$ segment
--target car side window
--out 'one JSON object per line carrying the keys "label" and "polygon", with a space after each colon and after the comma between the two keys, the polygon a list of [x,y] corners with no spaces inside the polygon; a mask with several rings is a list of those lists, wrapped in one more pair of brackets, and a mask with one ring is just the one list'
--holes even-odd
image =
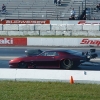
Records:
{"label": "car side window", "polygon": [[49,51],[42,53],[41,56],[58,56],[58,53],[56,52]]}
{"label": "car side window", "polygon": [[58,55],[57,52],[49,52],[48,51],[47,56],[57,56]]}
{"label": "car side window", "polygon": [[39,55],[43,56],[47,56],[47,53],[45,52],[44,51],[43,53]]}
{"label": "car side window", "polygon": [[48,51],[47,56],[55,56],[56,54],[56,52],[49,52]]}

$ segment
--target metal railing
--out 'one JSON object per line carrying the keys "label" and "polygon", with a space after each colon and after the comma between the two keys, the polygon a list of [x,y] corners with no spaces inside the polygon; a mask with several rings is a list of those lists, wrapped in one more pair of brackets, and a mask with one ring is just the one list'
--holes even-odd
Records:
{"label": "metal railing", "polygon": [[52,19],[57,20],[61,19],[61,20],[65,19],[69,19],[65,16],[62,16],[62,12],[58,11],[35,11],[27,12],[23,12],[17,11],[19,12],[13,12],[11,13],[7,12],[3,14],[1,12],[0,17],[0,18],[7,19]]}
{"label": "metal railing", "polygon": [[[47,19],[62,20],[68,20],[69,18],[69,14],[67,17],[67,13],[65,14],[64,14],[60,11],[58,10],[58,6],[57,6],[55,11],[25,11],[25,12],[13,10],[15,11],[11,12],[8,11],[4,14],[0,14],[0,18],[5,19]],[[78,15],[80,16],[85,9],[85,8],[89,8],[90,10],[88,11],[90,11],[89,15],[90,17],[87,19],[91,19],[91,17],[93,14],[94,13],[96,12],[96,8],[97,0],[94,4],[94,2],[89,5],[87,5],[87,0],[83,0],[81,3],[81,7],[80,5],[79,8]],[[97,15],[92,16],[94,17]],[[91,0],[90,1],[91,3]]]}

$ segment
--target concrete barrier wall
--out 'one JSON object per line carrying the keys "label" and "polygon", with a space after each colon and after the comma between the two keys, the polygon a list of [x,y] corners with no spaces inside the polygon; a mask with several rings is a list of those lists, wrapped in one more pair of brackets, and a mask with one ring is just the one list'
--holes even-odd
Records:
{"label": "concrete barrier wall", "polygon": [[100,71],[83,71],[75,70],[77,71],[69,70],[50,70],[42,69],[44,70],[40,69],[0,69],[0,80],[7,80],[22,81],[58,81],[69,82],[70,80],[70,78],[72,75],[75,82],[76,83],[99,83],[100,85],[100,78],[97,76],[100,76]]}
{"label": "concrete barrier wall", "polygon": [[18,31],[19,27],[19,25],[17,24],[5,24],[2,26],[2,30],[5,31]]}
{"label": "concrete barrier wall", "polygon": [[81,47],[84,46],[82,47],[87,46],[91,46],[89,45],[94,46],[100,46],[100,38],[45,38],[31,37],[27,37],[27,45],[30,46],[64,46],[62,47],[67,46],[68,47],[73,46],[71,47],[75,46],[79,46]]}
{"label": "concrete barrier wall", "polygon": [[16,69],[6,69],[2,68],[4,69],[0,68],[0,80],[15,80],[16,74]]}
{"label": "concrete barrier wall", "polygon": [[[27,45],[29,46],[33,46],[31,45],[38,46],[36,45],[41,46],[80,46],[80,43],[82,39],[78,40],[80,39],[74,38],[75,39],[69,38],[32,38],[28,37],[27,40]],[[37,41],[38,41],[38,42],[37,43]]]}
{"label": "concrete barrier wall", "polygon": [[5,25],[0,25],[0,35],[11,35],[16,36],[16,35],[20,36],[27,35],[33,36],[34,35],[58,35],[73,36],[79,36],[77,35],[84,36],[100,36],[100,25],[98,24],[75,24],[77,25],[73,24],[50,24],[52,25],[48,24],[3,24]]}

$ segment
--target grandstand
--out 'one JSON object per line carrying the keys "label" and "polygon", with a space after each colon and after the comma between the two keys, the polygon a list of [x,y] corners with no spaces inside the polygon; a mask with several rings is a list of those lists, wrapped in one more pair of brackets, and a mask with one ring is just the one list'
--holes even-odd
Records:
{"label": "grandstand", "polygon": [[92,18],[99,19],[100,19],[100,11],[98,12],[97,13],[96,6],[96,5],[100,3],[100,0],[89,0],[85,3],[87,3],[87,8],[91,9],[90,10],[90,17],[87,19],[94,19]]}
{"label": "grandstand", "polygon": [[[70,16],[70,12],[71,8],[75,8],[76,14],[76,19],[78,19],[81,14],[82,14],[85,9],[85,0],[62,0],[62,4],[61,6],[57,5],[57,6],[55,5],[53,0],[0,0],[0,5],[2,8],[2,4],[5,4],[7,9],[7,13],[5,14],[1,14],[0,12],[0,18],[3,19],[47,19],[58,20],[56,19],[64,20],[68,20]],[[95,7],[98,2],[97,0],[87,0],[86,2],[86,4],[87,2],[86,7],[91,8],[92,8],[91,15],[92,17],[96,17],[96,13],[97,13],[94,8],[95,8]]]}

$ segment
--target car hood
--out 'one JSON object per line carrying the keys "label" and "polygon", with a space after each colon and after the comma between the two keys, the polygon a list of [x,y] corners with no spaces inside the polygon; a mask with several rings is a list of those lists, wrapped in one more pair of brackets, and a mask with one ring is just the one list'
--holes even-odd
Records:
{"label": "car hood", "polygon": [[20,56],[22,57],[17,57],[13,59],[10,60],[10,62],[18,62],[28,57],[26,56]]}
{"label": "car hood", "polygon": [[72,55],[81,56],[79,57],[84,57],[82,54],[82,52],[73,50],[67,50],[66,52]]}
{"label": "car hood", "polygon": [[81,56],[79,57],[84,57],[84,55],[82,55],[82,52],[75,52],[77,53],[72,53],[72,55]]}

